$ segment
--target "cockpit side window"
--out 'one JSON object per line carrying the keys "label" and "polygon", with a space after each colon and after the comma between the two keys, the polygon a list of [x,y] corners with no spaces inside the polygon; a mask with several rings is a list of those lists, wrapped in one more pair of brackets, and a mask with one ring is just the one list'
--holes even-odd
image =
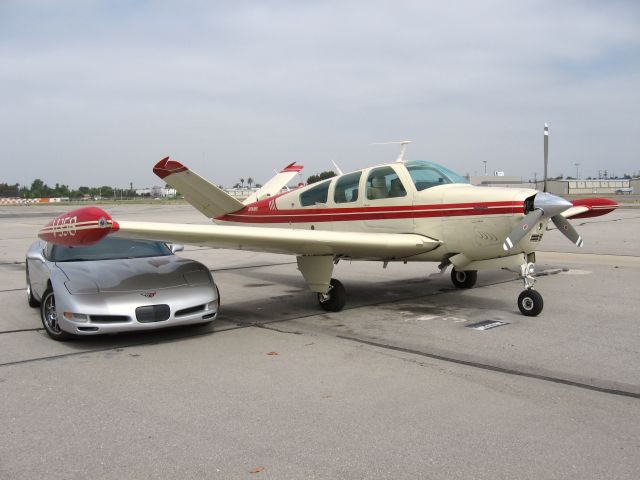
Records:
{"label": "cockpit side window", "polygon": [[414,183],[417,190],[420,191],[433,187],[446,184],[457,183],[469,183],[466,179],[451,171],[433,163],[421,161],[407,162],[405,165]]}
{"label": "cockpit side window", "polygon": [[350,174],[344,175],[337,180],[334,192],[334,203],[346,203],[355,202],[358,198],[358,187],[362,172],[355,172]]}
{"label": "cockpit side window", "polygon": [[390,198],[405,197],[407,193],[405,188],[394,169],[388,166],[372,169],[368,176],[366,184],[366,188],[367,198],[371,200]]}
{"label": "cockpit side window", "polygon": [[327,180],[301,193],[299,198],[301,206],[311,206],[319,204],[326,204],[328,197],[328,193],[330,182],[330,180]]}

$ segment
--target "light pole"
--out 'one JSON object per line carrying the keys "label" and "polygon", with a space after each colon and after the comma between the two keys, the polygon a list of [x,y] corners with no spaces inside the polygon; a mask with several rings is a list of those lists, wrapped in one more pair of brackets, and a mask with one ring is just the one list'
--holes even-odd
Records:
{"label": "light pole", "polygon": [[576,179],[579,179],[579,169],[580,163],[574,163],[574,164],[576,167]]}
{"label": "light pole", "polygon": [[485,161],[487,160],[483,161],[484,165],[484,176],[487,176],[487,161]]}

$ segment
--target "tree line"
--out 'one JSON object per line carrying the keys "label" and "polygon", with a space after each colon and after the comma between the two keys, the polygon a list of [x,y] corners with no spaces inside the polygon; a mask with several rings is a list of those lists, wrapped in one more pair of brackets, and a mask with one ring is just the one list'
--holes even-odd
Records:
{"label": "tree line", "polygon": [[53,187],[49,186],[40,179],[35,179],[30,186],[22,186],[18,183],[14,184],[0,183],[0,197],[19,198],[27,199],[32,198],[81,198],[84,196],[101,197],[108,198],[113,197],[117,194],[129,197],[134,196],[136,192],[131,189],[117,189],[117,193],[112,186],[93,187],[81,186],[77,189],[70,189],[68,185],[60,184],[56,183]]}

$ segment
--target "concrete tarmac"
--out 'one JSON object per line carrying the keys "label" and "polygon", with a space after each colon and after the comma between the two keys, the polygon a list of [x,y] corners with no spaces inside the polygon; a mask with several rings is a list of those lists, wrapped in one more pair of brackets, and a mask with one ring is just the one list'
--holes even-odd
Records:
{"label": "concrete tarmac", "polygon": [[[380,263],[339,262],[334,275],[344,283],[349,297],[344,312],[323,313],[297,270],[294,257],[187,246],[183,255],[203,262],[212,269],[222,295],[221,317],[210,326],[137,334],[84,338],[63,344],[50,340],[42,329],[37,311],[28,307],[24,287],[24,254],[41,226],[66,209],[62,206],[0,207],[0,479],[148,478],[295,479],[407,478],[468,479],[640,478],[640,344],[638,284],[640,277],[640,210],[619,210],[607,216],[573,222],[586,242],[579,250],[556,231],[546,232],[538,255],[536,287],[544,297],[545,309],[537,319],[521,316],[515,303],[523,283],[505,271],[480,272],[477,287],[459,291],[431,264],[390,264],[385,270]],[[116,219],[206,223],[206,219],[189,206],[115,206],[109,210]],[[506,323],[484,332],[468,326],[487,320]]]}

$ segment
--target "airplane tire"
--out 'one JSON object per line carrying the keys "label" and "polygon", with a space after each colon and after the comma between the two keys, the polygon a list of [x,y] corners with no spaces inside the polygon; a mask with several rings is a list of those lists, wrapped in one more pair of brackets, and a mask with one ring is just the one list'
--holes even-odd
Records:
{"label": "airplane tire", "polygon": [[453,268],[451,272],[451,280],[454,286],[461,289],[467,289],[472,288],[476,284],[477,280],[477,271],[470,270],[468,271],[459,271]]}
{"label": "airplane tire", "polygon": [[528,289],[521,292],[518,298],[518,306],[521,313],[526,316],[534,317],[538,315],[542,312],[544,303],[542,297],[540,293],[532,289]]}
{"label": "airplane tire", "polygon": [[325,311],[336,312],[342,310],[346,302],[346,292],[344,287],[341,282],[335,279],[330,279],[331,289],[326,294],[318,293],[318,301],[320,305]]}

